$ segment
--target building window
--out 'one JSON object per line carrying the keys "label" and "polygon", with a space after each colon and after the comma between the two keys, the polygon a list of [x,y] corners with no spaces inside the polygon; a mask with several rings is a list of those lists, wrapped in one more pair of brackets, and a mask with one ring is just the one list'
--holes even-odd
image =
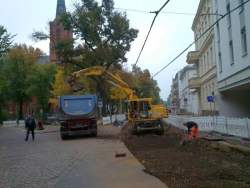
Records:
{"label": "building window", "polygon": [[222,55],[220,51],[218,55],[219,59],[219,72],[222,73]]}
{"label": "building window", "polygon": [[241,5],[241,7],[239,9],[239,13],[242,13],[244,10],[244,3],[243,5],[244,1],[245,0],[239,0],[239,5]]}
{"label": "building window", "polygon": [[229,27],[231,27],[231,19],[230,6],[230,2],[228,2],[227,5],[226,10],[227,8],[227,13],[229,13],[227,17],[228,28]]}
{"label": "building window", "polygon": [[211,64],[214,64],[213,53],[213,47],[210,47],[210,56]]}
{"label": "building window", "polygon": [[242,54],[244,57],[247,53],[247,40],[246,31],[246,27],[244,26],[241,30],[241,40],[242,50]]}
{"label": "building window", "polygon": [[203,68],[203,59],[201,57],[199,64],[200,64],[199,69],[199,74],[203,75],[202,74]]}
{"label": "building window", "polygon": [[239,14],[240,24],[242,28],[245,24],[245,15],[244,11],[241,11]]}
{"label": "building window", "polygon": [[209,60],[210,56],[209,49],[207,52],[207,62],[209,65],[210,62],[210,58]]}
{"label": "building window", "polygon": [[230,57],[231,65],[234,64],[234,55],[233,42],[234,41],[230,40],[229,45]]}
{"label": "building window", "polygon": [[204,74],[206,71],[206,63],[207,65],[206,58],[206,54],[204,54],[204,58],[203,63],[204,64],[203,69]]}
{"label": "building window", "polygon": [[207,11],[208,15],[208,27],[212,26],[211,25],[211,15],[208,14],[211,14],[210,8],[209,7]]}
{"label": "building window", "polygon": [[215,93],[215,83],[213,81],[212,86],[212,94],[214,97]]}
{"label": "building window", "polygon": [[216,25],[217,30],[216,28],[217,32],[217,38],[218,38],[217,42],[220,43],[220,37],[221,39],[220,34],[220,28],[219,21]]}
{"label": "building window", "polygon": [[61,31],[59,27],[59,25],[56,29],[56,40],[60,40],[61,36],[59,35],[61,35]]}
{"label": "building window", "polygon": [[215,0],[215,7],[218,8],[218,0]]}

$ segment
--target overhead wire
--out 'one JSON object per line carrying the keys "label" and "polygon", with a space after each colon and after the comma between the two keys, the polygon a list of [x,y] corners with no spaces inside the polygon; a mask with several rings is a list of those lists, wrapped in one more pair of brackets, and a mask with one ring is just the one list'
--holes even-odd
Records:
{"label": "overhead wire", "polygon": [[250,0],[246,0],[246,1],[242,3],[236,7],[232,9],[226,13],[221,15],[222,14],[216,14],[221,17],[219,18],[208,28],[196,39],[190,44],[180,53],[171,61],[165,66],[157,72],[154,74],[152,78],[156,77],[158,75],[169,66],[173,63],[182,55],[192,46],[206,34],[211,30],[215,27],[214,26],[227,16],[233,12],[240,8],[244,5],[250,1]]}
{"label": "overhead wire", "polygon": [[157,17],[162,10],[170,1],[171,0],[167,0],[159,10],[151,12],[154,13],[155,13],[155,15],[150,27],[150,28],[144,42],[142,47],[140,51],[137,59],[135,63],[136,66],[139,61],[141,55],[143,51],[147,41],[151,32],[153,26]]}
{"label": "overhead wire", "polygon": [[[117,7],[113,9],[124,11],[133,12],[148,14],[156,13],[155,12],[144,10],[139,9],[123,8]],[[183,12],[167,11],[162,11],[161,14],[167,14],[182,15],[186,15],[193,16],[196,14],[194,13]]]}

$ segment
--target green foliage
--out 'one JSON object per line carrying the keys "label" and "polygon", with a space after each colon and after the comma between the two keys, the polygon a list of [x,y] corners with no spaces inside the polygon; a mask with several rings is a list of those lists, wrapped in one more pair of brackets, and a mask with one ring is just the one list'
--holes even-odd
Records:
{"label": "green foliage", "polygon": [[147,69],[142,71],[139,67],[135,66],[134,66],[132,70],[132,72],[128,72],[122,73],[122,77],[124,81],[125,79],[129,85],[134,89],[139,97],[144,98],[151,98],[153,99],[153,103],[160,103],[161,101],[159,94],[160,90],[156,81],[152,79],[150,73]]}
{"label": "green foliage", "polygon": [[[69,74],[73,71],[97,65],[107,68],[114,73],[118,72],[122,79],[126,81],[136,92],[139,97],[148,97],[153,98],[153,102],[157,103],[160,102],[160,98],[159,94],[160,90],[156,81],[152,79],[149,70],[142,70],[138,67],[133,67],[132,73],[122,70],[122,64],[126,62],[127,60],[125,56],[130,49],[132,41],[137,37],[138,31],[130,27],[126,14],[121,13],[114,10],[114,4],[113,0],[102,0],[102,4],[98,4],[95,0],[81,0],[75,7],[74,11],[71,13],[67,13],[61,16],[60,20],[65,28],[72,31],[75,37],[75,41],[61,41],[56,44],[57,53],[64,65],[64,66],[69,66],[63,72],[65,74],[57,73],[56,80],[53,89],[54,96],[59,96],[69,92],[67,84],[65,87],[65,75]],[[89,79],[83,78],[80,82],[83,86],[84,90],[77,94],[92,92],[97,92],[98,95],[101,95],[105,103],[110,101],[124,98],[124,96],[119,89],[110,87],[105,81],[105,78],[99,77],[97,78]],[[36,39],[46,39],[46,35],[38,32],[33,35]],[[78,45],[73,47],[76,40]]]}
{"label": "green foliage", "polygon": [[[66,29],[72,30],[74,34],[77,38],[80,44],[76,49],[78,51],[77,55],[78,59],[78,66],[80,63],[83,67],[87,67],[97,65],[101,65],[105,67],[109,67],[113,64],[121,64],[127,61],[125,54],[129,51],[131,42],[137,37],[138,31],[129,27],[129,21],[126,16],[127,15],[114,11],[114,4],[112,0],[104,0],[101,6],[96,1],[92,0],[83,0],[78,4],[76,4],[74,12],[65,14],[61,19]],[[73,61],[75,59],[70,59]]]}
{"label": "green foliage", "polygon": [[3,67],[4,69],[4,58],[0,58],[0,124],[5,118],[4,107],[7,96],[6,92],[5,92],[7,89],[7,82],[4,72]]}
{"label": "green foliage", "polygon": [[0,57],[6,53],[9,49],[10,48],[13,41],[12,41],[14,37],[14,35],[12,35],[9,33],[7,31],[4,27],[0,25]]}
{"label": "green foliage", "polygon": [[10,50],[7,56],[5,66],[3,71],[7,81],[7,91],[8,97],[11,101],[16,102],[19,106],[19,118],[22,118],[23,114],[22,113],[22,107],[23,103],[29,100],[31,96],[30,95],[28,91],[29,88],[31,83],[30,82],[30,76],[32,73],[34,69],[34,65],[37,59],[41,52],[31,47],[28,47],[24,45],[18,45],[20,46],[16,46]]}
{"label": "green foliage", "polygon": [[52,95],[50,91],[51,91],[53,82],[54,82],[55,77],[56,67],[54,64],[35,64],[33,73],[29,77],[31,84],[28,90],[31,96],[35,96],[37,100],[38,106],[38,110],[42,110],[44,112],[48,111],[48,105],[49,99],[51,96]]}

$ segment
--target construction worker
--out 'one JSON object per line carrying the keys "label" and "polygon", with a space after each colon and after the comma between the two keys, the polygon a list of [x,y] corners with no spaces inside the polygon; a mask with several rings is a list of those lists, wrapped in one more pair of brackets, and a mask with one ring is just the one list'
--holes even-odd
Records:
{"label": "construction worker", "polygon": [[199,135],[199,131],[197,123],[196,123],[192,121],[189,121],[183,124],[186,128],[187,126],[188,132],[188,140],[190,141],[194,139],[197,139]]}

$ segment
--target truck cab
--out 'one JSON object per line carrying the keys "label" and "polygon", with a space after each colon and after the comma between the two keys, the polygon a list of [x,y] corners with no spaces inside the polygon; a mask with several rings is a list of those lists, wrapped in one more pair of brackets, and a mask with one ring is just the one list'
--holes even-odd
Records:
{"label": "truck cab", "polygon": [[70,136],[74,136],[87,135],[97,136],[97,121],[98,117],[97,104],[97,97],[94,95],[82,95],[78,96],[63,96],[59,97],[59,106],[60,112],[59,119],[61,127],[60,128],[60,134],[62,139],[66,139]]}

